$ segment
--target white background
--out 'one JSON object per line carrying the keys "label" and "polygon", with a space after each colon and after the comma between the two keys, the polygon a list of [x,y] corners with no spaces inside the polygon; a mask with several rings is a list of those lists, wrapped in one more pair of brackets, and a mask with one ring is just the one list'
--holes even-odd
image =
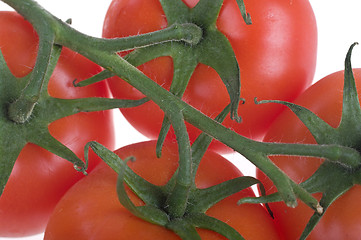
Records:
{"label": "white background", "polygon": [[[361,4],[360,0],[310,0],[316,16],[319,36],[318,45],[318,58],[315,79],[316,81],[333,72],[343,69],[343,64],[345,55],[350,45],[354,42],[361,41]],[[73,21],[72,26],[84,33],[94,36],[101,36],[101,31],[104,17],[111,0],[37,0],[41,5],[63,21],[71,17]],[[146,140],[138,133],[124,120],[120,114],[117,114],[117,125],[121,127],[121,133],[126,138],[119,138],[118,147],[134,142]],[[237,154],[229,154],[226,157],[239,166],[245,175],[254,175],[254,169],[247,161]],[[352,59],[353,67],[361,67],[361,46],[355,48]],[[20,239],[24,240],[37,240],[42,239],[42,235],[39,235]],[[10,8],[0,1],[0,10],[11,10]],[[8,238],[0,238],[0,240],[4,240]],[[127,129],[126,133],[123,129]]]}

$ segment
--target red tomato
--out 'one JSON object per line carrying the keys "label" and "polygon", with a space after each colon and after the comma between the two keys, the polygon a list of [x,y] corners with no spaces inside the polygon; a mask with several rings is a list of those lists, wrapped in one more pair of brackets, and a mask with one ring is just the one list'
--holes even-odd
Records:
{"label": "red tomato", "polygon": [[[100,163],[93,172],[73,186],[65,195],[59,203],[49,221],[45,234],[44,240],[68,239],[87,240],[91,239],[144,240],[165,240],[180,239],[177,235],[163,227],[149,223],[134,216],[118,202],[116,190],[117,174],[104,163]],[[246,189],[223,200],[209,209],[206,213],[221,220],[226,222],[242,234],[247,239],[280,239],[271,218],[261,205],[237,205],[238,198],[254,195],[251,189]],[[123,159],[129,156],[135,156],[136,162],[128,162],[129,166],[139,175],[155,185],[164,185],[171,178],[178,165],[178,151],[175,144],[166,143],[161,158],[157,158],[155,154],[156,141],[149,141],[126,146],[114,152]],[[196,177],[196,183],[199,188],[205,188],[242,175],[237,168],[217,153],[207,152],[203,158]],[[203,240],[220,240],[225,238],[211,231],[197,229]],[[137,205],[142,205],[142,201],[129,191],[130,198]]]}
{"label": "red tomato", "polygon": [[[296,1],[278,0],[244,1],[247,9],[252,18],[253,25],[246,25],[241,16],[240,11],[235,0],[224,0],[217,22],[217,27],[229,40],[234,50],[240,67],[241,79],[241,96],[246,100],[246,104],[239,106],[239,114],[244,121],[240,124],[228,118],[224,121],[224,125],[247,137],[258,140],[262,139],[270,124],[282,110],[282,106],[274,105],[255,106],[253,98],[264,99],[275,99],[291,101],[311,84],[314,74],[316,58],[317,32],[315,18],[309,2],[305,0]],[[167,27],[167,20],[164,14],[159,0],[113,0],[106,16],[102,35],[107,38],[121,37],[154,31]],[[182,99],[210,117],[215,117],[229,102],[229,98],[226,88],[215,70],[203,64],[198,64]],[[126,119],[139,131],[151,139],[157,139],[164,114],[152,101],[141,106],[134,108],[121,110]],[[169,89],[173,74],[173,63],[171,57],[160,57],[139,67],[139,69],[163,87]],[[112,93],[116,98],[138,99],[144,96],[131,86],[115,77],[109,81]],[[228,152],[231,150],[219,142],[214,142],[211,148],[219,152]],[[192,142],[201,132],[193,126],[187,124]],[[199,0],[182,0],[190,7],[194,7]],[[173,133],[168,137],[174,139]]]}
{"label": "red tomato", "polygon": [[[73,164],[33,144],[27,144],[22,151],[16,162],[3,194],[0,198],[0,236],[6,236],[10,237],[30,235],[44,231],[45,226],[52,211],[58,201],[67,190],[84,175],[74,170]],[[79,157],[83,157],[83,149],[86,143],[95,139],[110,148],[114,148],[114,142],[112,116],[110,111],[83,113],[60,119],[50,124],[49,131],[53,136],[76,153]],[[0,12],[0,48],[9,67],[13,74],[18,77],[24,76],[30,72],[34,65],[37,52],[38,37],[30,24],[19,15],[13,12]],[[62,98],[109,97],[109,90],[106,84],[102,83],[82,88],[75,88],[72,83],[74,79],[83,80],[101,71],[100,67],[82,56],[67,49],[63,49],[57,66],[50,80],[48,90],[49,94],[54,97]],[[100,162],[95,156],[89,164],[89,172]],[[50,114],[57,109],[48,109]]]}
{"label": "red tomato", "polygon": [[[361,210],[359,203],[361,196],[361,186],[354,186],[353,188],[338,199],[329,207],[321,220],[310,235],[309,239],[359,239],[361,231],[361,218],[359,214]],[[297,104],[303,106],[315,113],[333,127],[337,127],[340,122],[342,108],[343,70],[330,75],[322,79],[308,89],[294,101]],[[264,140],[268,142],[301,143],[305,143],[316,144],[315,140],[305,126],[290,110],[286,110],[277,118],[266,135]],[[313,211],[303,203],[299,201],[299,206],[294,209],[288,207],[283,203],[276,203],[270,204],[275,216],[276,221],[284,231],[287,239],[298,239],[313,213]],[[272,157],[272,159],[290,178],[299,183],[307,179],[316,171],[322,162],[322,159],[301,157],[283,157]],[[257,176],[264,184],[269,193],[274,192],[275,188],[267,177],[258,170]],[[359,95],[361,94],[361,69],[354,69],[354,73]],[[314,194],[320,200],[321,194]]]}

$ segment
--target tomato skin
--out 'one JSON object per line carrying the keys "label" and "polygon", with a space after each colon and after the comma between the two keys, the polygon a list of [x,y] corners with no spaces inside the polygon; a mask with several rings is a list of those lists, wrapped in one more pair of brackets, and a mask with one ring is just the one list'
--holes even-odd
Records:
{"label": "tomato skin", "polygon": [[[359,199],[361,198],[361,187],[356,185],[333,203],[327,210],[325,214],[310,235],[309,239],[359,239],[361,231],[360,223],[361,223]],[[342,95],[344,72],[340,71],[327,76],[316,83],[308,89],[294,101],[297,104],[303,106],[315,113],[333,127],[337,127],[341,121],[342,103]],[[305,126],[290,110],[286,110],[277,118],[266,135],[264,140],[268,142],[301,143],[305,143],[316,144],[315,140]],[[270,204],[275,216],[276,221],[284,232],[287,239],[298,239],[313,213],[313,211],[302,202],[299,201],[299,206],[294,209],[289,208],[283,203],[276,203]],[[284,156],[282,157],[270,157],[290,178],[299,183],[307,179],[315,172],[322,162],[321,158],[289,157]],[[275,188],[267,177],[259,171],[257,171],[257,176],[264,184],[269,194],[275,191]],[[361,93],[361,69],[354,69],[354,73],[359,96]],[[314,194],[319,200],[322,194]]]}
{"label": "tomato skin", "polygon": [[[225,0],[222,7],[217,23],[217,27],[229,40],[235,52],[240,67],[241,79],[241,97],[246,99],[246,104],[239,106],[239,114],[244,121],[240,124],[228,118],[224,121],[224,125],[247,137],[257,140],[261,140],[270,124],[284,107],[275,105],[263,106],[254,104],[254,98],[263,99],[275,99],[291,101],[311,84],[315,72],[317,40],[317,29],[314,15],[309,2],[305,0],[297,1],[277,0],[245,1],[246,7],[252,18],[253,24],[248,26],[244,23],[235,0]],[[107,38],[122,37],[158,30],[167,27],[167,21],[161,7],[159,0],[113,0],[108,10],[103,27],[103,36]],[[214,118],[229,102],[229,98],[226,88],[215,70],[202,64],[198,64],[182,99],[207,115]],[[136,108],[121,110],[126,119],[139,131],[151,139],[157,139],[164,113],[152,101]],[[164,88],[169,89],[173,74],[173,63],[171,57],[160,57],[138,68]],[[109,82],[113,95],[118,98],[138,99],[144,96],[137,90],[118,78],[114,77]],[[213,142],[211,148],[222,154],[231,151],[219,142]],[[194,142],[200,131],[188,123],[190,138]],[[190,7],[194,7],[198,0],[182,0]],[[173,133],[167,138],[174,139]]]}
{"label": "tomato skin", "polygon": [[[49,217],[56,204],[65,192],[76,182],[85,176],[81,173],[77,172],[71,163],[33,144],[28,143],[22,150],[16,162],[8,182],[0,199],[0,236],[9,237],[20,237],[43,232]],[[84,147],[87,142],[95,139],[110,148],[114,148],[114,140],[112,116],[110,111],[89,113],[81,113],[57,120],[49,125],[49,131],[54,137],[71,149],[74,153],[83,158]],[[0,48],[10,69],[15,76],[22,77],[28,74],[34,66],[38,47],[38,38],[31,25],[15,12],[0,12],[0,21],[2,26],[0,30]],[[101,83],[92,86],[81,88],[75,88],[72,83],[74,79],[83,80],[101,71],[100,67],[78,54],[64,48],[62,52],[57,66],[49,82],[48,92],[51,96],[61,98],[107,97],[111,96],[107,84]],[[93,157],[89,164],[88,173],[99,163],[100,159]],[[57,109],[48,109],[50,114]]]}
{"label": "tomato skin", "polygon": [[[143,240],[158,239],[164,240],[181,239],[176,235],[165,228],[144,221],[134,216],[119,203],[116,193],[116,184],[117,174],[104,163],[100,163],[93,172],[73,186],[65,195],[59,203],[50,219],[44,236],[44,240],[69,239],[105,239],[109,240],[114,239],[120,240],[125,239]],[[250,188],[225,199],[208,210],[207,214],[226,222],[234,227],[247,239],[280,239],[272,220],[264,208],[259,205],[236,205],[237,201],[241,197],[254,195]],[[136,161],[127,164],[139,175],[155,185],[164,185],[171,178],[178,165],[178,151],[175,144],[166,143],[161,158],[157,158],[155,154],[156,141],[149,141],[126,146],[114,152],[123,159],[129,156],[134,156]],[[196,179],[196,183],[199,188],[205,188],[242,175],[237,168],[217,153],[207,152],[202,160]],[[218,240],[226,238],[207,230],[198,230],[203,240],[211,239]],[[129,195],[135,204],[139,206],[143,202],[129,191]],[[262,227],[262,231],[257,230]]]}

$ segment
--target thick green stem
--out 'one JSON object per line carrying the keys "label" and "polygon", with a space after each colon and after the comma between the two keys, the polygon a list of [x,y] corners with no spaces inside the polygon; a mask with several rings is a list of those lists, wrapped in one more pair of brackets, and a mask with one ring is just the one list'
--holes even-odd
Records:
{"label": "thick green stem", "polygon": [[[87,47],[94,48],[104,51],[116,52],[129,50],[132,49],[172,41],[182,41],[191,45],[196,45],[201,41],[203,34],[202,28],[192,23],[178,24],[176,23],[162,30],[144,34],[122,38],[106,39],[93,37],[81,34],[76,30],[70,27],[68,24],[53,16],[34,1],[10,0],[2,0],[12,7],[36,27],[43,24],[45,19],[46,19],[45,23],[49,23],[49,25],[53,27],[54,31],[58,38],[64,38],[72,41],[74,34],[78,35],[77,40],[81,44],[85,43]],[[80,34],[82,37],[79,38]]]}
{"label": "thick green stem", "polygon": [[[80,40],[87,44],[88,47],[96,48],[99,50],[111,52],[117,52],[140,48],[171,41],[182,41],[186,43],[192,45],[197,45],[202,38],[202,29],[196,25],[192,23],[187,23],[185,24],[175,24],[161,30],[149,33],[121,38],[107,39],[92,37],[83,35],[83,38],[79,39]],[[61,32],[57,37],[62,38],[71,39],[72,34],[78,34],[78,32],[74,29],[69,26],[62,24],[64,26]]]}

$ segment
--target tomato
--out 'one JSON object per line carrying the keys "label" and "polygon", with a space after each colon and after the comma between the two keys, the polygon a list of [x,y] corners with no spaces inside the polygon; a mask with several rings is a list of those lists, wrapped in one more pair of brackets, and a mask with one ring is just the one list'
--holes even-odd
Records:
{"label": "tomato", "polygon": [[[335,201],[327,210],[319,223],[318,223],[308,239],[358,239],[360,235],[361,231],[360,225],[361,223],[359,199],[361,198],[361,186],[355,185],[347,192]],[[336,128],[339,124],[341,119],[344,71],[340,71],[327,76],[316,83],[308,89],[294,101],[297,104],[303,106],[315,113],[327,123]],[[301,143],[305,143],[316,144],[315,140],[302,122],[288,109],[280,115],[275,121],[266,135],[264,140],[268,142]],[[270,204],[275,216],[276,221],[284,231],[287,239],[298,239],[313,213],[313,211],[303,203],[299,201],[299,206],[293,209],[288,207],[283,203],[274,203]],[[318,168],[323,161],[317,158],[295,157],[278,156],[271,159],[292,179],[298,183],[302,182],[309,178]],[[267,177],[266,178],[259,170],[256,175],[264,184],[269,193],[274,192],[275,188]],[[353,69],[359,96],[361,92],[361,69]],[[320,200],[321,195],[320,193],[314,195]]]}
{"label": "tomato", "polygon": [[[160,239],[181,239],[171,231],[163,227],[149,223],[134,216],[119,203],[116,191],[117,174],[104,163],[100,163],[93,172],[73,186],[65,195],[59,203],[49,221],[45,234],[44,239],[48,240],[63,239],[76,239],[80,240],[99,239],[135,240]],[[247,239],[280,239],[271,218],[261,205],[236,205],[239,198],[254,195],[251,189],[246,189],[221,201],[209,209],[206,214],[226,222],[242,234]],[[129,156],[134,156],[136,161],[127,163],[136,173],[151,183],[158,185],[165,185],[178,167],[178,152],[176,144],[166,143],[161,158],[157,158],[155,153],[156,141],[149,141],[133,144],[119,149],[114,152],[123,159]],[[205,188],[242,175],[236,167],[221,156],[212,152],[207,152],[201,162],[196,178],[196,184],[198,188]],[[219,240],[226,238],[208,230],[197,229],[203,240],[215,239]],[[130,198],[137,205],[142,205],[142,201],[129,191]]]}
{"label": "tomato", "polygon": [[[47,151],[36,145],[28,143],[22,150],[16,162],[8,182],[0,199],[0,236],[12,237],[30,235],[44,231],[45,226],[52,211],[56,204],[65,192],[76,182],[85,175],[76,171],[71,163]],[[81,113],[57,120],[49,125],[49,131],[53,136],[72,150],[79,158],[83,156],[85,143],[95,139],[110,148],[114,148],[112,114],[108,111],[90,113]],[[19,15],[13,12],[0,12],[0,47],[11,72],[18,77],[22,77],[28,74],[34,66],[38,45],[38,37],[32,26]],[[80,55],[65,48],[62,51],[58,64],[49,82],[48,91],[52,97],[63,98],[106,97],[110,96],[109,89],[105,83],[100,83],[92,86],[81,88],[75,88],[72,83],[74,79],[82,80],[88,78],[102,70],[99,66]],[[89,172],[100,162],[95,156],[89,164]],[[49,114],[57,109],[49,109]]]}
{"label": "tomato", "polygon": [[[235,0],[224,0],[216,25],[219,30],[228,38],[232,46],[239,64],[241,77],[241,96],[247,103],[239,106],[239,115],[244,120],[239,124],[227,117],[223,124],[244,136],[257,140],[261,140],[270,124],[284,108],[276,105],[259,106],[254,104],[254,98],[263,99],[275,99],[291,101],[311,84],[315,69],[317,41],[317,29],[314,15],[308,0],[297,1],[279,0],[244,1],[253,21],[253,25],[245,25]],[[103,27],[103,36],[107,38],[121,37],[154,31],[167,27],[167,21],[159,0],[113,0],[108,10]],[[215,70],[203,64],[198,64],[191,78],[184,95],[183,100],[209,116],[214,118],[230,101],[226,88]],[[156,139],[159,133],[164,114],[152,101],[135,108],[121,110],[126,119],[139,131],[151,139]],[[173,62],[170,56],[159,57],[142,65],[138,68],[164,88],[169,89],[173,75]],[[118,78],[114,76],[109,82],[112,93],[116,98],[138,99],[144,97],[139,91]],[[213,142],[211,148],[221,153],[231,151],[219,142]],[[195,140],[200,131],[193,126],[188,124],[191,141]],[[183,0],[189,7],[193,7],[199,2],[196,0]],[[174,134],[170,133],[167,139],[174,139]]]}

